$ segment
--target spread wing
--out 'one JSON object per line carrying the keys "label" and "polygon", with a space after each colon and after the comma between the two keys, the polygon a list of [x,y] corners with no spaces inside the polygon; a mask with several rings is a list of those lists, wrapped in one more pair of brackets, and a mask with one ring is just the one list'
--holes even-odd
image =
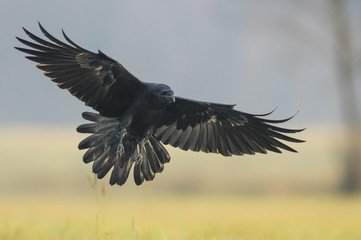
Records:
{"label": "spread wing", "polygon": [[284,149],[293,152],[297,151],[281,142],[280,140],[288,142],[304,142],[286,135],[285,134],[300,132],[305,129],[288,129],[275,126],[274,124],[286,122],[293,117],[281,120],[272,120],[261,118],[270,114],[254,115],[238,111],[233,109],[234,105],[228,105],[196,101],[186,99],[177,97],[174,103],[169,106],[164,112],[154,133],[155,137],[162,142],[185,150],[219,153],[226,156],[237,155],[260,153],[266,153],[267,150],[280,153],[280,149]]}
{"label": "spread wing", "polygon": [[32,42],[16,37],[19,41],[31,49],[15,47],[21,51],[31,55],[26,58],[38,63],[37,67],[45,72],[43,73],[47,76],[61,88],[66,89],[73,95],[83,102],[88,106],[92,107],[103,115],[110,117],[115,117],[121,115],[129,104],[132,103],[137,96],[144,88],[144,84],[130,73],[118,62],[110,58],[100,51],[94,53],[82,48],[69,39],[63,31],[64,37],[69,44],[62,42],[51,35],[38,23],[42,32],[50,41],[44,40],[31,33],[24,28],[25,33],[36,42]]}

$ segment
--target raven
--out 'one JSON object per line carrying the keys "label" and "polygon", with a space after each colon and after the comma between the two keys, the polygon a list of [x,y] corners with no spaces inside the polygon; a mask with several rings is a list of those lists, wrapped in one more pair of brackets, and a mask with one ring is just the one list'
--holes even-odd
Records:
{"label": "raven", "polygon": [[78,149],[88,149],[82,158],[85,163],[93,162],[92,170],[100,180],[113,168],[110,179],[110,184],[123,185],[128,178],[131,169],[134,164],[134,180],[137,185],[154,179],[156,173],[163,172],[164,164],[170,162],[170,156],[162,144],[174,146],[184,150],[201,151],[207,153],[219,153],[225,156],[261,153],[267,153],[267,150],[280,153],[282,149],[293,152],[297,151],[278,140],[298,143],[304,141],[285,135],[302,131],[305,129],[288,129],[275,126],[275,124],[283,123],[291,119],[273,120],[263,118],[273,112],[260,115],[249,114],[235,110],[233,105],[197,101],[175,96],[171,88],[165,84],[149,83],[141,81],[131,74],[119,63],[98,50],[98,53],[91,52],[77,45],[62,31],[64,37],[68,43],[62,42],[47,32],[39,22],[40,29],[48,40],[41,39],[24,28],[25,32],[34,42],[15,37],[23,44],[31,48],[14,47],[27,54],[26,58],[36,62],[39,69],[62,89],[66,89],[73,95],[99,113],[85,112],[81,116],[92,123],[80,125],[76,130],[80,133],[88,133],[92,134],[79,143]]}

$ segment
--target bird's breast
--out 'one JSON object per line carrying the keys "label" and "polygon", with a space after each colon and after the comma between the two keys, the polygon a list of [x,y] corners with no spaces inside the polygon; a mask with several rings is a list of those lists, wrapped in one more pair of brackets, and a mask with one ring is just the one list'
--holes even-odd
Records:
{"label": "bird's breast", "polygon": [[153,132],[154,126],[157,120],[160,116],[160,111],[155,110],[149,107],[145,104],[139,104],[141,105],[134,106],[133,109],[130,109],[127,114],[130,116],[131,120],[129,127],[132,132],[140,137],[145,137]]}

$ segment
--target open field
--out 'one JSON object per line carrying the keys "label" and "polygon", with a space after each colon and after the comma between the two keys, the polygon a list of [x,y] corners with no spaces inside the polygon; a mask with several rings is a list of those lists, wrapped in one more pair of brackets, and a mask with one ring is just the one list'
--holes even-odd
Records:
{"label": "open field", "polygon": [[0,209],[0,239],[167,239],[278,239],[311,239],[334,240],[361,239],[361,197],[346,198],[334,197],[265,197],[193,195],[189,196],[160,196],[143,194],[137,196],[103,200],[97,205],[93,199],[68,199],[40,198],[19,199],[10,202],[2,201]]}
{"label": "open field", "polygon": [[[330,138],[325,131],[310,131],[315,134],[303,133],[301,137],[309,141],[296,146],[300,154],[277,154],[224,158],[214,155],[187,153],[169,148],[172,158],[171,163],[166,165],[164,172],[156,176],[155,181],[136,187],[130,178],[124,187],[109,187],[106,180],[97,180],[97,186],[92,188],[88,177],[92,167],[81,162],[82,153],[75,148],[84,135],[77,134],[70,128],[57,129],[43,126],[40,128],[3,128],[0,144],[0,239],[137,239],[242,239],[246,240],[267,239],[336,239],[361,239],[361,196],[344,197],[331,194],[330,191],[337,186],[340,162],[338,158],[342,151],[342,145],[336,137]],[[91,183],[95,180],[90,176]]]}

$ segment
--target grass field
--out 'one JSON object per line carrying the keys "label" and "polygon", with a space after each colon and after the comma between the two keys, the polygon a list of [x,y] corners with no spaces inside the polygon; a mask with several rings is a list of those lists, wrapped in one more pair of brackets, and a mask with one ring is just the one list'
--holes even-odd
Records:
{"label": "grass field", "polygon": [[215,155],[185,153],[170,149],[173,161],[167,165],[163,173],[157,175],[155,181],[136,187],[131,179],[124,187],[109,187],[106,180],[93,182],[90,167],[80,161],[82,153],[76,150],[77,143],[83,136],[74,133],[72,129],[57,129],[40,127],[40,129],[11,128],[3,129],[0,144],[0,239],[12,240],[21,239],[137,239],[242,239],[246,240],[267,239],[295,239],[348,240],[361,239],[361,196],[340,196],[331,194],[330,191],[337,181],[339,164],[336,146],[341,146],[332,139],[321,134],[302,136],[313,144],[296,145],[300,154],[275,154],[236,158],[219,158]]}
{"label": "grass field", "polygon": [[326,196],[300,197],[270,197],[193,195],[189,196],[156,196],[152,194],[148,195],[143,193],[138,196],[100,200],[98,205],[91,199],[83,199],[71,200],[49,198],[35,199],[20,199],[9,202],[2,202],[0,222],[0,239],[7,239],[243,239],[247,240],[256,239],[311,239],[334,240],[361,239],[361,197],[346,198]]}

